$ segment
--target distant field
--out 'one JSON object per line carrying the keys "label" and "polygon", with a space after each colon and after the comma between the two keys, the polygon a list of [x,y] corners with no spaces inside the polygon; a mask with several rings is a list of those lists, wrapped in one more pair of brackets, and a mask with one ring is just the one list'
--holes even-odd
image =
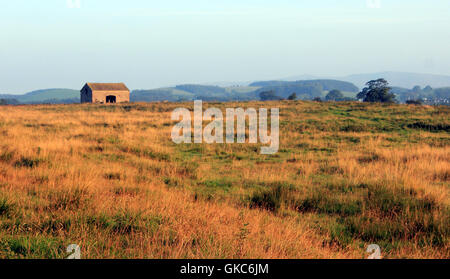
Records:
{"label": "distant field", "polygon": [[189,144],[175,145],[171,140],[171,111],[180,106],[192,107],[192,103],[154,103],[105,106],[99,105],[51,105],[0,107],[0,258],[65,258],[67,245],[74,243],[80,245],[82,258],[366,258],[365,248],[372,242],[381,246],[383,258],[449,258],[450,214],[450,107],[437,107],[351,103],[283,102],[214,103],[214,107],[280,107],[280,152],[274,155],[259,155],[259,145],[243,144]]}

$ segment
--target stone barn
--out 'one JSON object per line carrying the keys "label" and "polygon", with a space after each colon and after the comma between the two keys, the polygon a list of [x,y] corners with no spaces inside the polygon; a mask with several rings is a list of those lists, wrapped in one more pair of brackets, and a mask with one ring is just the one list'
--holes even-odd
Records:
{"label": "stone barn", "polygon": [[130,101],[130,90],[126,87],[124,83],[86,83],[84,87],[80,90],[81,96],[80,94],[81,103],[98,103],[102,104],[113,103],[122,103]]}

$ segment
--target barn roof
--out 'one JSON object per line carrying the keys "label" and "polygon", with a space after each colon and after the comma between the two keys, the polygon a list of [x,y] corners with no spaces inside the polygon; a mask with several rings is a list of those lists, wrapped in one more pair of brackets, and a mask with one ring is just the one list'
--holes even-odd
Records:
{"label": "barn roof", "polygon": [[88,85],[92,90],[97,91],[129,91],[129,90],[124,83],[87,83],[87,87]]}

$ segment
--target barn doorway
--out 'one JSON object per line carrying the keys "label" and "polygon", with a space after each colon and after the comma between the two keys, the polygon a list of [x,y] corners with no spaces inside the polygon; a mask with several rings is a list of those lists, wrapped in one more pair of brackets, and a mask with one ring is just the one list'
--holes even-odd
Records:
{"label": "barn doorway", "polygon": [[108,95],[110,96],[106,96],[106,103],[116,103],[116,96],[112,95]]}

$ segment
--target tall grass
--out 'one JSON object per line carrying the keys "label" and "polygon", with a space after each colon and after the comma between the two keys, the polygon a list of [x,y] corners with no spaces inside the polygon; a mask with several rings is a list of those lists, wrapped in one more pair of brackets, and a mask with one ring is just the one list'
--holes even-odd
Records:
{"label": "tall grass", "polygon": [[83,258],[364,258],[366,245],[375,243],[381,246],[384,258],[449,258],[450,201],[449,197],[450,158],[449,107],[442,107],[283,101],[280,102],[214,103],[214,107],[280,107],[280,153],[268,156],[259,155],[260,144],[172,144],[170,137],[172,124],[170,112],[181,105],[192,108],[192,104],[153,103],[104,106],[96,105],[53,105],[2,107],[0,113],[0,258],[62,258],[66,256],[65,247],[73,243],[80,244]]}

